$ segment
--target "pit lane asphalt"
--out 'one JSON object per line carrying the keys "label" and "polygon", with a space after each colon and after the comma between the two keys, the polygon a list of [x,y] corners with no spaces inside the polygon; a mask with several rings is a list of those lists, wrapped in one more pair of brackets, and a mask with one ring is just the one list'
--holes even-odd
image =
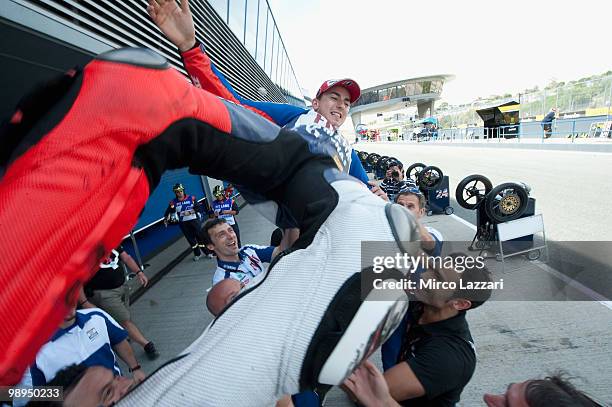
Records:
{"label": "pit lane asphalt", "polygon": [[[612,375],[610,356],[612,352],[612,310],[595,301],[491,301],[481,307],[468,313],[468,318],[478,353],[478,364],[473,378],[464,391],[459,406],[483,406],[482,394],[486,392],[503,391],[509,383],[545,375],[556,369],[563,369],[580,378],[575,383],[582,389],[604,400],[612,401],[612,387],[609,379]],[[132,305],[132,318],[147,337],[155,342],[161,355],[156,361],[148,361],[140,346],[133,346],[136,355],[144,369],[149,374],[182,351],[196,339],[212,319],[204,304],[206,291],[210,287],[215,264],[214,260],[192,261],[189,254]],[[243,242],[267,244],[274,227],[255,212],[248,204],[238,216]],[[446,239],[464,240],[472,238],[473,231],[464,224],[447,215],[436,215],[424,219],[424,223],[440,230]],[[524,261],[522,267],[506,271],[507,279],[513,278],[525,282],[526,286],[543,285],[558,286],[558,279],[548,273],[537,273],[539,265]],[[326,406],[354,406],[340,389],[334,388],[328,395]],[[182,240],[165,251],[180,254],[188,245]],[[570,289],[571,298],[589,299],[579,292]],[[245,351],[257,351],[250,343],[245,337]],[[376,353],[371,359],[380,366],[380,354]],[[172,257],[172,253],[160,253],[168,258]],[[516,179],[503,177],[500,181]]]}
{"label": "pit lane asphalt", "polygon": [[607,145],[600,146],[604,152],[586,151],[563,151],[543,148],[539,145],[520,149],[488,146],[478,147],[438,145],[431,143],[384,142],[380,143],[356,143],[354,149],[397,157],[406,167],[417,162],[437,166],[449,177],[451,204],[455,210],[455,215],[474,225],[476,224],[476,211],[467,210],[459,206],[454,198],[457,185],[462,179],[471,174],[483,174],[492,181],[493,186],[506,182],[524,182],[532,187],[531,196],[536,199],[536,213],[542,213],[550,251],[550,266],[597,292],[608,299],[612,299],[612,244],[588,244],[588,242],[612,242],[612,209],[609,201],[612,196],[612,155]]}

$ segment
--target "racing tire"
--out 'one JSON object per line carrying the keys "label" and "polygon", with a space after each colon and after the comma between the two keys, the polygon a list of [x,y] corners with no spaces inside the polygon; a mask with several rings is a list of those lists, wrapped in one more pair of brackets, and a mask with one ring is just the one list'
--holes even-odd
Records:
{"label": "racing tire", "polygon": [[[473,174],[466,177],[457,185],[455,198],[458,204],[463,208],[471,210],[476,209],[489,192],[491,191],[493,187],[491,181],[485,176],[477,174]],[[474,184],[470,186],[471,182]]]}
{"label": "racing tire", "polygon": [[367,163],[373,168],[381,157],[379,154],[375,153],[370,153],[366,159]]}
{"label": "racing tire", "polygon": [[415,163],[413,164],[407,168],[406,173],[406,178],[410,178],[416,182],[418,181],[418,175],[421,171],[422,169],[426,167],[426,165],[422,163]]}
{"label": "racing tire", "polygon": [[485,210],[488,217],[495,223],[501,223],[511,221],[520,218],[527,208],[528,200],[528,195],[523,186],[515,183],[503,183],[492,189],[485,197]]}
{"label": "racing tire", "polygon": [[437,167],[433,166],[427,166],[420,171],[418,175],[417,185],[424,190],[430,190],[434,189],[439,185],[440,185],[443,179],[443,174],[442,170]]}

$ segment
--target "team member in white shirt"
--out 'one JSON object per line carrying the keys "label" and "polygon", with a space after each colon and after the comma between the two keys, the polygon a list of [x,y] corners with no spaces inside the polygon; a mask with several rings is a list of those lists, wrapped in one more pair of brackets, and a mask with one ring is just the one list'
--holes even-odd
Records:
{"label": "team member in white shirt", "polygon": [[39,350],[34,363],[30,369],[33,386],[40,386],[44,385],[53,379],[58,371],[69,365],[82,363],[87,366],[103,366],[111,369],[116,376],[123,375],[117,363],[116,353],[127,364],[137,383],[145,379],[145,374],[140,367],[127,340],[128,334],[113,318],[104,311],[98,308],[90,308],[77,311],[73,307],[52,338]]}
{"label": "team member in white shirt", "polygon": [[231,226],[222,218],[206,221],[202,229],[202,237],[207,243],[207,248],[216,252],[217,256],[218,266],[213,276],[213,286],[207,296],[206,304],[210,312],[215,316],[245,288],[252,285],[264,276],[267,269],[266,263],[270,263],[278,253],[288,246],[290,241],[294,240],[295,236],[291,236],[292,233],[297,233],[297,231],[285,232],[279,246],[246,245],[239,249],[237,238]]}
{"label": "team member in white shirt", "polygon": [[216,251],[218,266],[213,276],[213,286],[224,279],[231,278],[239,281],[244,285],[248,284],[254,277],[265,271],[268,267],[263,263],[270,263],[275,256],[280,252],[280,247],[251,245],[246,245],[240,248],[238,245],[237,237],[232,227],[222,218],[218,218],[207,221],[202,228],[202,236],[206,243],[207,248]]}

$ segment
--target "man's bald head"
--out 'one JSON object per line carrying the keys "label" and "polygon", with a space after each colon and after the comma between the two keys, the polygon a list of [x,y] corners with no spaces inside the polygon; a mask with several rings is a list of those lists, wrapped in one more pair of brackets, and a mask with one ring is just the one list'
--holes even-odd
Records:
{"label": "man's bald head", "polygon": [[207,296],[206,303],[208,310],[215,316],[221,313],[226,306],[238,295],[242,287],[241,283],[237,280],[230,278],[226,278],[212,287]]}

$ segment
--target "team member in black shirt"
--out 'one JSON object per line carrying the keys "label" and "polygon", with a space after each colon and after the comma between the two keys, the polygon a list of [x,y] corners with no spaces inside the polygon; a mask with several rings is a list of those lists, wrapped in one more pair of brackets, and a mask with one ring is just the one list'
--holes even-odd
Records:
{"label": "team member in black shirt", "polygon": [[129,337],[135,342],[141,345],[149,358],[153,359],[157,357],[158,353],[153,342],[146,339],[137,326],[132,322],[129,307],[129,291],[124,270],[122,263],[126,265],[131,272],[135,273],[142,286],[149,284],[147,277],[134,260],[120,244],[100,265],[100,269],[84,287],[79,299],[79,305],[84,308],[97,307],[107,312],[128,331]]}
{"label": "team member in black shirt", "polygon": [[[480,305],[490,297],[491,289],[468,290],[459,288],[459,278],[463,281],[464,286],[471,282],[490,282],[490,274],[485,267],[479,268],[475,266],[466,268],[461,274],[452,269],[429,269],[420,276],[422,281],[444,283],[453,282],[457,284],[457,289],[430,289],[423,282],[412,294],[415,301],[411,302],[409,324],[403,339],[403,345],[396,365],[384,373],[392,398],[400,404],[413,407],[426,406],[452,407],[459,401],[462,390],[472,377],[476,363],[475,349],[466,318],[466,311]],[[452,255],[455,259],[461,255]]]}

